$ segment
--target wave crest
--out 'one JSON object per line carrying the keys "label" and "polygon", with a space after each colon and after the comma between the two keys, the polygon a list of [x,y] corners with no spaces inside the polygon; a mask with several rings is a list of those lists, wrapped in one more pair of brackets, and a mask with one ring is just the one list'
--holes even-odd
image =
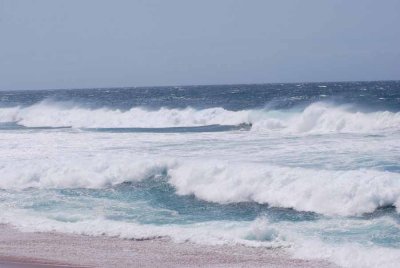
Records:
{"label": "wave crest", "polygon": [[242,202],[253,202],[269,204],[270,206],[291,208],[301,211],[310,211],[328,215],[340,215],[344,216],[359,215],[373,211],[382,206],[395,205],[398,209],[400,205],[400,174],[373,170],[353,170],[343,171],[319,170],[273,166],[258,164],[217,164],[209,163],[205,164],[196,163],[183,165],[169,171],[171,178],[169,182],[177,188],[177,193],[184,195],[192,194],[201,199],[208,201],[221,203]]}
{"label": "wave crest", "polygon": [[366,113],[358,111],[354,111],[348,106],[337,106],[325,103],[317,102],[308,106],[301,112],[285,114],[281,113],[274,117],[268,118],[262,118],[254,123],[253,130],[275,130],[280,132],[291,133],[364,133],[386,130],[398,130],[400,125],[400,113],[395,113],[387,111],[383,111]]}
{"label": "wave crest", "polygon": [[162,108],[158,110],[148,110],[138,107],[131,108],[130,110],[124,111],[117,109],[102,108],[96,109],[90,109],[77,106],[64,105],[61,103],[52,103],[46,101],[27,107],[23,107],[4,108],[0,109],[0,122],[15,122],[22,126],[31,127],[64,127],[87,128],[121,128],[134,127],[139,128],[191,126],[198,126],[219,124],[222,125],[236,125],[248,121],[248,111],[238,111],[240,112],[229,111],[222,108],[213,108],[198,110],[192,108],[180,109],[172,109]]}
{"label": "wave crest", "polygon": [[400,209],[400,175],[396,173],[373,170],[349,170],[345,171],[319,170],[266,165],[253,163],[219,163],[203,161],[196,161],[192,162],[172,160],[107,160],[96,159],[95,161],[60,162],[48,161],[32,161],[28,163],[16,163],[0,166],[0,188],[7,189],[20,189],[32,187],[39,188],[98,188],[116,185],[128,181],[138,181],[159,176],[167,180],[174,187],[178,195],[192,195],[206,201],[220,203],[255,202],[276,207],[292,208],[299,211],[309,211],[329,215],[353,216],[375,211],[378,207],[393,205]]}
{"label": "wave crest", "polygon": [[0,122],[13,122],[26,127],[63,127],[86,128],[145,128],[184,127],[214,125],[229,125],[252,124],[252,131],[285,134],[294,134],[309,133],[313,134],[334,133],[364,133],[391,130],[400,130],[400,113],[385,111],[367,113],[353,110],[348,107],[318,102],[311,104],[301,111],[287,110],[270,110],[264,109],[232,111],[220,107],[197,110],[193,108],[179,109],[160,108],[159,110],[149,110],[139,107],[135,107],[125,111],[117,109],[102,108],[92,109],[58,103],[53,103],[49,101],[44,101],[28,107],[0,108]]}

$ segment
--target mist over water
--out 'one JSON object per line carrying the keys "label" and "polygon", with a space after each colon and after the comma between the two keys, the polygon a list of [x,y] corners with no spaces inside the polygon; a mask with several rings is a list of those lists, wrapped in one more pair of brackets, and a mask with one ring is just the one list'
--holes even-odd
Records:
{"label": "mist over water", "polygon": [[302,258],[324,258],[346,267],[396,267],[400,259],[400,82],[385,82],[323,83],[209,86],[27,91],[0,91],[0,222],[11,224],[25,231],[55,231],[93,235],[106,235],[140,239],[167,236],[178,242],[189,241],[205,244],[242,244],[250,246],[282,247],[294,256]]}

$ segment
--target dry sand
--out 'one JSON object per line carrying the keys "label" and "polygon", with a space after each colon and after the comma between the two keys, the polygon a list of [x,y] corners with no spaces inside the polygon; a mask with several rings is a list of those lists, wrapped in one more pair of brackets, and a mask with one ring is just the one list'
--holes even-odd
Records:
{"label": "dry sand", "polygon": [[336,267],[324,261],[311,261],[292,259],[281,249],[252,248],[243,246],[207,246],[188,243],[175,243],[166,238],[162,238],[154,240],[145,240],[141,241],[107,237],[96,237],[55,233],[37,233],[21,232],[7,225],[0,225],[0,267],[27,268],[58,267],[186,267]]}

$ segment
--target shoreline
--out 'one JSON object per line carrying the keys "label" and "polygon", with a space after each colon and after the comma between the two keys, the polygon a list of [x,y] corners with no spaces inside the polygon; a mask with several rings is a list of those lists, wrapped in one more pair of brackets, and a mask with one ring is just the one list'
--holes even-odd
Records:
{"label": "shoreline", "polygon": [[36,268],[53,267],[69,267],[73,268],[84,267],[154,267],[162,265],[164,267],[267,267],[338,267],[324,260],[312,260],[292,259],[283,249],[254,248],[238,245],[207,246],[190,243],[176,243],[167,238],[162,238],[151,240],[132,240],[103,236],[92,236],[65,234],[52,232],[44,233],[22,232],[9,225],[0,225],[0,267]]}
{"label": "shoreline", "polygon": [[9,268],[64,268],[87,268],[91,266],[85,266],[73,265],[65,263],[49,260],[23,257],[19,257],[1,256],[0,254],[0,267]]}

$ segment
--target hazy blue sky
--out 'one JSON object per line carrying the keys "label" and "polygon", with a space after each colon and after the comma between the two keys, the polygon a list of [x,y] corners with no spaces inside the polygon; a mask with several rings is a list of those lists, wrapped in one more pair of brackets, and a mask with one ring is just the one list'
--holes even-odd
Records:
{"label": "hazy blue sky", "polygon": [[395,0],[228,0],[111,0],[107,1],[91,0],[33,0],[29,1],[9,0],[0,0],[0,89],[76,88],[122,86],[205,84],[316,81],[400,79],[400,0]]}

